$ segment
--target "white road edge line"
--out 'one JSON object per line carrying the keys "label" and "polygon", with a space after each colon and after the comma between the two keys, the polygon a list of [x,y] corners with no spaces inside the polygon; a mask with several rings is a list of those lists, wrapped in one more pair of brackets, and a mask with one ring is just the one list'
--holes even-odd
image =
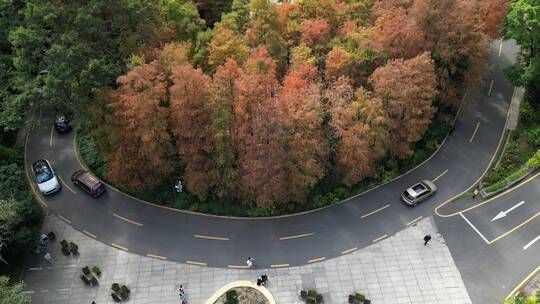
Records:
{"label": "white road edge line", "polygon": [[488,245],[489,243],[489,242],[484,236],[470,221],[460,212],[461,213],[459,213],[462,218],[475,230]]}
{"label": "white road edge line", "polygon": [[499,48],[498,57],[500,57],[502,52],[503,43],[502,40],[501,40]]}
{"label": "white road edge line", "polygon": [[540,239],[540,235],[537,236],[537,237],[523,247],[524,250],[528,249],[530,246]]}

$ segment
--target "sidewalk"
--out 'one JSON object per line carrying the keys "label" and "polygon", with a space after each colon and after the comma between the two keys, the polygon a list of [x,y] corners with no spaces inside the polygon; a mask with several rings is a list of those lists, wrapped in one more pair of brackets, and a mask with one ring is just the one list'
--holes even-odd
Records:
{"label": "sidewalk", "polygon": [[[168,304],[179,303],[177,292],[179,284],[183,285],[189,297],[189,304],[201,304],[223,285],[238,280],[255,280],[258,275],[265,273],[269,278],[268,288],[278,303],[287,304],[302,303],[298,298],[299,289],[315,288],[323,296],[326,304],[347,304],[348,293],[361,292],[375,304],[392,303],[447,303],[452,304],[471,303],[463,282],[443,239],[437,233],[431,218],[422,220],[415,225],[371,246],[337,258],[304,266],[278,269],[248,270],[216,268],[175,263],[132,254],[103,244],[84,234],[75,230],[55,216],[51,215],[44,220],[43,232],[54,231],[58,239],[51,243],[49,250],[56,260],[52,266],[40,256],[31,257],[25,270],[26,293],[31,294],[33,304],[88,304],[95,300],[97,304],[113,303],[110,293],[110,287],[113,282],[127,285],[131,290],[130,299],[125,303],[142,304]],[[101,268],[100,284],[96,287],[85,286],[79,277],[82,267],[96,265]],[[62,256],[59,243],[63,238],[79,245],[80,256],[76,258]],[[422,240],[425,234],[432,234],[433,240],[425,248]]]}

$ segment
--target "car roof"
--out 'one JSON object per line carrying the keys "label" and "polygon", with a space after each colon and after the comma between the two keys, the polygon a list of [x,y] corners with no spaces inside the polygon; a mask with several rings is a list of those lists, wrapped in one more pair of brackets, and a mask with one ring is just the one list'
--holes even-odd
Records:
{"label": "car roof", "polygon": [[92,186],[98,183],[100,183],[100,180],[88,171],[83,171],[75,177],[83,183],[87,185]]}
{"label": "car roof", "polygon": [[415,184],[406,190],[411,196],[416,197],[425,192],[429,191],[429,189],[424,183],[420,182]]}

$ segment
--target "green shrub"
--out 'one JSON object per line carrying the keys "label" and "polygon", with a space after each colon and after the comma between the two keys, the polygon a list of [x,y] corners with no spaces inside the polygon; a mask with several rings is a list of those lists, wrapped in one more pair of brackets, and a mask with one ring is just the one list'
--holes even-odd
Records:
{"label": "green shrub", "polygon": [[226,299],[225,304],[238,304],[238,295],[236,290],[230,290],[226,292]]}
{"label": "green shrub", "polygon": [[492,192],[497,191],[505,187],[507,183],[506,182],[505,180],[501,180],[497,182],[484,188],[484,191],[488,193]]}
{"label": "green shrub", "polygon": [[527,162],[528,167],[532,169],[535,169],[540,168],[540,148]]}
{"label": "green shrub", "polygon": [[98,276],[102,275],[101,274],[101,271],[99,267],[97,266],[93,266],[92,268],[92,272],[93,272]]}
{"label": "green shrub", "polygon": [[536,127],[538,128],[535,128],[527,130],[524,132],[523,133],[524,138],[531,144],[537,147],[540,146],[540,127]]}

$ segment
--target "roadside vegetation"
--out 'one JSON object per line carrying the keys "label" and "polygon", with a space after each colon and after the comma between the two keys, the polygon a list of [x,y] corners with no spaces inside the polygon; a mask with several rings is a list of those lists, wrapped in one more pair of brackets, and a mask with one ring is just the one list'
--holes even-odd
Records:
{"label": "roadside vegetation", "polygon": [[27,255],[33,251],[37,243],[39,227],[42,213],[29,188],[24,169],[22,148],[12,148],[14,136],[0,132],[0,191],[2,195],[0,199],[0,303],[30,303],[29,298],[19,292],[24,288],[19,282],[23,263]]}
{"label": "roadside vegetation", "polygon": [[540,110],[535,110],[526,100],[521,104],[519,121],[517,128],[510,133],[509,138],[502,155],[499,164],[487,174],[483,181],[487,184],[484,189],[487,193],[499,190],[526,174],[528,170],[538,168],[538,164],[535,163],[535,159],[538,158],[538,152],[540,148]]}
{"label": "roadside vegetation", "polygon": [[540,22],[540,18],[537,13],[540,9],[540,3],[526,0],[515,0],[510,2],[509,11],[502,32],[503,39],[515,39],[520,47],[520,51],[517,57],[517,63],[505,70],[506,76],[514,85],[524,87],[526,91],[525,97],[520,109],[520,115],[518,127],[511,134],[501,159],[500,164],[487,175],[484,180],[488,185],[483,189],[487,192],[497,191],[524,175],[528,169],[536,169],[540,167]]}

